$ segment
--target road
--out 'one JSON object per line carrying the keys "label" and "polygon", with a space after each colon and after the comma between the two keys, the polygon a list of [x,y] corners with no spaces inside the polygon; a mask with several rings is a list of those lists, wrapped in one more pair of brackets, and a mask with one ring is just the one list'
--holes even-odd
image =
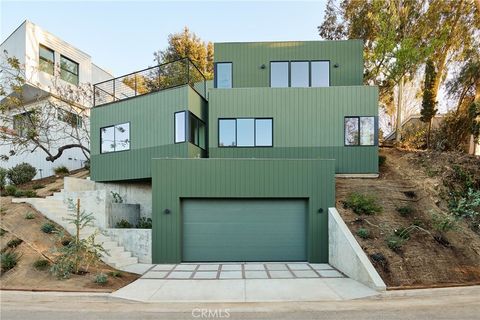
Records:
{"label": "road", "polygon": [[348,301],[298,303],[294,302],[270,303],[205,304],[199,303],[160,303],[150,304],[114,299],[102,294],[93,296],[85,295],[65,294],[2,292],[1,297],[1,320],[52,319],[87,320],[92,319],[167,319],[171,320],[182,319],[313,319],[354,319],[358,320],[391,319],[422,319],[479,319],[480,311],[480,287],[471,287],[464,290],[456,288],[449,290],[441,289],[441,291],[427,290],[421,294],[406,294],[394,292],[383,297]]}

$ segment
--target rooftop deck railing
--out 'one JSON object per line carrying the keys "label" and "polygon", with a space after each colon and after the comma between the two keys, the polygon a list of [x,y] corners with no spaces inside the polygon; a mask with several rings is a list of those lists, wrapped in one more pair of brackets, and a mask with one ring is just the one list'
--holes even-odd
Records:
{"label": "rooftop deck railing", "polygon": [[186,58],[177,60],[145,69],[98,83],[94,85],[94,107],[142,95],[153,92],[189,84],[202,97],[206,98],[206,78],[193,62]]}

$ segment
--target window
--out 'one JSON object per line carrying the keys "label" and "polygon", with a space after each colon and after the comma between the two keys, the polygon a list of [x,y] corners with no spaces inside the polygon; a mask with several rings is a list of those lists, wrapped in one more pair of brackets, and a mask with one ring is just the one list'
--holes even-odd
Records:
{"label": "window", "polygon": [[102,128],[100,129],[101,147],[101,153],[106,153],[130,150],[130,123],[124,123],[120,124]]}
{"label": "window", "polygon": [[329,76],[330,66],[330,62],[328,61],[312,61],[311,64],[311,87],[326,87],[330,86],[330,80]]}
{"label": "window", "polygon": [[76,127],[81,128],[83,122],[82,117],[72,112],[66,110],[60,109],[57,113],[57,119],[63,122],[68,123],[71,127],[78,128]]}
{"label": "window", "polygon": [[273,119],[269,118],[240,118],[238,119],[219,119],[219,141],[218,143],[219,147],[273,147]]}
{"label": "window", "polygon": [[371,146],[376,145],[375,133],[376,121],[375,117],[345,117],[344,123],[345,129],[345,146]]}
{"label": "window", "polygon": [[270,85],[272,88],[275,87],[288,87],[289,85],[289,63],[287,62],[270,62]]}
{"label": "window", "polygon": [[216,63],[215,82],[215,87],[218,88],[232,88],[232,63]]}
{"label": "window", "polygon": [[40,44],[39,49],[39,67],[40,71],[42,71],[52,75],[54,75],[54,51]]}
{"label": "window", "polygon": [[309,87],[309,62],[307,61],[298,61],[294,62],[291,62],[291,87]]}
{"label": "window", "polygon": [[[174,123],[175,127],[175,143],[179,143],[186,142],[187,135],[189,142],[203,149],[206,147],[205,141],[206,127],[204,122],[190,112],[188,112],[188,120],[186,117],[187,111],[182,111],[180,112],[176,112],[174,117],[175,117]],[[186,132],[188,127],[188,133]]]}
{"label": "window", "polygon": [[61,56],[60,66],[61,70],[61,79],[66,81],[75,85],[78,85],[79,81],[79,64],[63,56]]}
{"label": "window", "polygon": [[21,137],[26,137],[31,131],[33,134],[33,131],[35,127],[34,123],[36,122],[35,112],[34,111],[30,111],[28,112],[21,113],[13,116],[13,128],[17,135]]}

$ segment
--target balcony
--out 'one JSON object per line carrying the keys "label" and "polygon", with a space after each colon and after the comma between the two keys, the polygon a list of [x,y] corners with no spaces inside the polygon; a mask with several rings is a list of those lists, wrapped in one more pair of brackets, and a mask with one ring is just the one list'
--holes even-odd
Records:
{"label": "balcony", "polygon": [[94,85],[94,107],[96,107],[142,95],[167,89],[185,85],[190,85],[201,97],[206,98],[206,78],[193,62],[187,58],[184,58],[145,69],[112,79],[98,83]]}

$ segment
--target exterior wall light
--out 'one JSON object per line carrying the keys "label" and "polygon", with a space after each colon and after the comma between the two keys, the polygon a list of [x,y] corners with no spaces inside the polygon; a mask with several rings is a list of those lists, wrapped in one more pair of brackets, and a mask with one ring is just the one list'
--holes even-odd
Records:
{"label": "exterior wall light", "polygon": [[339,64],[337,63],[335,63],[334,66],[334,68],[339,68]]}
{"label": "exterior wall light", "polygon": [[266,65],[264,64],[263,63],[260,67],[260,69],[266,69]]}
{"label": "exterior wall light", "polygon": [[167,209],[164,210],[165,215],[166,214],[170,214],[171,212],[171,210],[167,208]]}

